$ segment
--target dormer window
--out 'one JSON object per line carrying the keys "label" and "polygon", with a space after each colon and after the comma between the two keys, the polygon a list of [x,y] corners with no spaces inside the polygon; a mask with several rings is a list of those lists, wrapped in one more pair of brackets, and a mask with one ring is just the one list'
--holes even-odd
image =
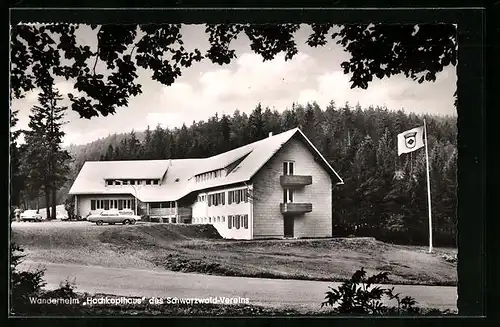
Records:
{"label": "dormer window", "polygon": [[155,179],[154,181],[153,179],[153,184],[156,185],[158,185],[159,184],[159,180]]}
{"label": "dormer window", "polygon": [[110,186],[113,185],[113,180],[106,180],[106,186]]}
{"label": "dormer window", "polygon": [[151,180],[147,179],[149,180],[146,180],[146,185],[151,185]]}

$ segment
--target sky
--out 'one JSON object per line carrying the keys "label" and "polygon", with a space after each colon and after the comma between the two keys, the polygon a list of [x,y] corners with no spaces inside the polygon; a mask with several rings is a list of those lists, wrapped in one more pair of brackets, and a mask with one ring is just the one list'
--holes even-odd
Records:
{"label": "sky", "polygon": [[[158,124],[168,128],[179,127],[184,123],[189,126],[193,121],[205,120],[215,114],[232,114],[235,109],[250,114],[259,102],[265,107],[282,111],[294,104],[304,104],[315,101],[323,108],[332,100],[339,106],[349,102],[352,106],[359,102],[362,107],[375,106],[384,106],[392,110],[403,109],[407,112],[426,113],[456,116],[453,95],[456,89],[457,76],[455,67],[449,66],[439,74],[435,82],[419,84],[402,75],[380,80],[375,78],[366,90],[350,88],[350,76],[343,73],[340,64],[350,58],[350,54],[343,51],[342,47],[330,41],[324,47],[312,48],[305,43],[312,30],[306,25],[302,25],[295,38],[299,52],[292,60],[284,61],[284,55],[278,55],[274,60],[264,62],[260,56],[252,52],[248,38],[242,34],[231,44],[238,57],[227,65],[221,66],[205,60],[183,70],[183,74],[169,87],[151,79],[151,72],[140,69],[138,74],[143,93],[130,99],[128,107],[119,107],[114,115],[94,117],[90,119],[79,118],[79,114],[69,109],[66,115],[64,144],[85,144],[114,133],[146,130],[148,124],[152,129]],[[181,32],[187,49],[199,49],[203,54],[209,46],[203,25],[183,25]],[[19,111],[18,128],[27,129],[31,107],[37,104],[37,91],[26,94],[24,99],[12,101],[12,108]],[[96,35],[87,25],[79,28],[78,41],[95,49]],[[56,86],[63,94],[74,91],[71,81],[58,80]],[[69,101],[64,100],[61,105],[69,105]]]}

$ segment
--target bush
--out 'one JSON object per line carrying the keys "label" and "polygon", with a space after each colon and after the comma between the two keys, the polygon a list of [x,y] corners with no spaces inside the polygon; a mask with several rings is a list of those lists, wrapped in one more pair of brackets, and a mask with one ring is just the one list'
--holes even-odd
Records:
{"label": "bush", "polygon": [[[326,292],[325,301],[321,303],[321,307],[328,306],[336,306],[333,311],[342,314],[367,315],[414,315],[420,313],[420,309],[415,306],[417,302],[412,297],[406,296],[400,299],[400,294],[394,294],[394,288],[383,288],[379,286],[372,286],[389,280],[387,271],[366,278],[366,271],[362,268],[354,273],[350,280],[346,281],[336,289],[330,287],[330,291]],[[388,300],[395,300],[397,306],[388,307],[383,303],[384,297]]]}
{"label": "bush", "polygon": [[78,217],[75,217],[75,202],[74,195],[69,195],[66,199],[64,203],[64,207],[68,215],[68,218],[71,219],[75,219]]}
{"label": "bush", "polygon": [[43,269],[37,269],[34,271],[19,271],[17,268],[22,261],[25,255],[21,254],[24,250],[14,243],[11,243],[10,248],[11,259],[10,270],[11,273],[10,278],[10,289],[11,311],[12,313],[21,312],[27,309],[30,306],[29,297],[36,297],[40,296],[42,289],[45,285],[43,278],[45,270]]}

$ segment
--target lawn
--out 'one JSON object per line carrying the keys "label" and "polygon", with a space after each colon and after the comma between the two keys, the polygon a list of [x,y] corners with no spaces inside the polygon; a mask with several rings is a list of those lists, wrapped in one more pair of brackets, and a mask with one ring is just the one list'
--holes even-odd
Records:
{"label": "lawn", "polygon": [[342,281],[348,279],[354,271],[362,267],[370,274],[387,271],[393,284],[445,285],[457,285],[456,263],[447,262],[442,256],[456,255],[457,249],[435,248],[434,254],[427,254],[427,247],[403,246],[384,243],[371,238],[348,238],[240,241],[222,239],[211,225],[202,225],[139,224],[128,226],[98,226],[85,222],[45,222],[43,223],[12,223],[12,239],[24,248],[30,260],[43,262],[70,263],[116,267],[148,268],[159,267],[175,271],[194,272],[218,275],[295,279],[334,281]]}

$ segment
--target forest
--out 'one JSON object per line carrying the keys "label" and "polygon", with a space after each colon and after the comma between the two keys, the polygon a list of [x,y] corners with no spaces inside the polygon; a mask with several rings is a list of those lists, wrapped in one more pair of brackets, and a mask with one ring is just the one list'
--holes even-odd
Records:
{"label": "forest", "polygon": [[444,246],[456,246],[456,211],[457,127],[456,116],[420,115],[402,110],[394,111],[382,106],[363,108],[358,104],[353,106],[347,103],[338,107],[334,101],[324,108],[313,102],[304,106],[295,104],[281,112],[258,104],[249,115],[236,109],[232,115],[214,115],[206,121],[193,121],[191,125],[172,129],[156,126],[145,131],[132,131],[126,134],[114,134],[85,145],[72,145],[68,149],[74,159],[68,182],[59,192],[59,198],[62,202],[74,179],[86,160],[130,160],[198,158],[214,155],[267,137],[270,131],[276,134],[299,126],[307,136],[344,180],[345,184],[336,186],[333,191],[334,234],[341,236],[373,236],[386,241],[404,244],[428,245],[428,212],[425,155],[424,148],[408,154],[397,155],[397,133],[422,125],[424,117],[427,123],[432,205],[434,244]]}

